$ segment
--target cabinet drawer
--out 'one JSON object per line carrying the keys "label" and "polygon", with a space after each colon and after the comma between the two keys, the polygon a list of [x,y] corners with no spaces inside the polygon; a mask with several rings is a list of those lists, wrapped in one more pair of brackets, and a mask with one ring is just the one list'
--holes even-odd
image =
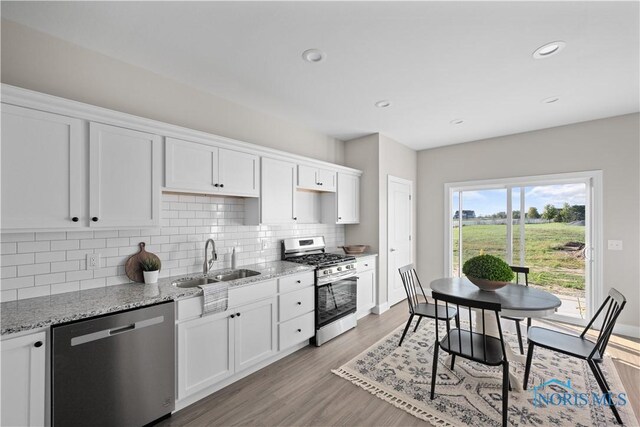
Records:
{"label": "cabinet drawer", "polygon": [[373,269],[376,267],[376,257],[374,256],[370,256],[372,257],[361,258],[357,260],[357,264],[356,268],[358,272]]}
{"label": "cabinet drawer", "polygon": [[314,274],[313,270],[308,272],[282,277],[279,280],[279,290],[280,294],[289,292],[300,289],[304,287],[314,285]]}
{"label": "cabinet drawer", "polygon": [[307,288],[292,292],[279,296],[279,321],[282,322],[312,311],[314,310],[314,287],[305,287]]}
{"label": "cabinet drawer", "polygon": [[279,350],[284,350],[292,346],[303,342],[314,336],[315,332],[314,313],[314,311],[280,324],[279,327]]}
{"label": "cabinet drawer", "polygon": [[228,294],[229,299],[228,304],[229,307],[235,307],[263,299],[268,298],[275,297],[277,293],[277,285],[276,280],[270,280],[255,284],[238,287],[230,288]]}

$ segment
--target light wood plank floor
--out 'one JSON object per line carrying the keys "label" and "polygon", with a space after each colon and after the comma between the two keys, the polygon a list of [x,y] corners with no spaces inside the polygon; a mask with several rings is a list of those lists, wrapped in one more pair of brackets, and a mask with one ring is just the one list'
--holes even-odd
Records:
{"label": "light wood plank floor", "polygon": [[[307,347],[237,382],[178,412],[168,419],[161,422],[159,426],[277,426],[423,426],[427,424],[329,372],[348,361],[405,322],[408,317],[407,303],[401,302],[380,316],[370,315],[360,320],[357,328],[342,335],[319,348]],[[612,337],[608,350],[613,357],[636,414],[640,414],[640,341],[619,337]],[[505,326],[515,322],[504,322]]]}

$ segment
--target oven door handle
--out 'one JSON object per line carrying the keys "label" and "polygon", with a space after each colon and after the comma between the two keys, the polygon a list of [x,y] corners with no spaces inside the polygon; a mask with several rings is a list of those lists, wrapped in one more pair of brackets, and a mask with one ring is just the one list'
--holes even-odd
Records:
{"label": "oven door handle", "polygon": [[357,280],[359,277],[355,274],[358,274],[354,271],[355,272],[350,272],[343,274],[339,276],[324,277],[319,279],[318,280],[317,286],[323,286],[329,284],[330,284],[343,280],[353,279]]}

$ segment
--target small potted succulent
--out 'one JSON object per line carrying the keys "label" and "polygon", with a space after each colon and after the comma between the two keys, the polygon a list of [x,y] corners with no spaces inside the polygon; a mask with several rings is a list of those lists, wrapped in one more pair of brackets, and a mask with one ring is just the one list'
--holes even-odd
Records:
{"label": "small potted succulent", "polygon": [[513,279],[514,274],[509,265],[505,261],[495,256],[486,254],[482,254],[471,258],[464,263],[462,271],[472,283],[482,290],[487,291],[494,291],[507,285]]}
{"label": "small potted succulent", "polygon": [[158,282],[158,276],[160,268],[160,262],[154,258],[149,257],[144,259],[140,263],[141,267],[143,271],[144,281],[145,284],[153,284]]}

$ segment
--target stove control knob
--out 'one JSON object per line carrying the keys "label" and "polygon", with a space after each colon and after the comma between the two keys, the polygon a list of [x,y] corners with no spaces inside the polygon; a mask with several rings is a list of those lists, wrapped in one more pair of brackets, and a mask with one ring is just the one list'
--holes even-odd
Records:
{"label": "stove control knob", "polygon": [[350,269],[353,267],[350,265],[346,265],[345,267],[346,269]]}
{"label": "stove control knob", "polygon": [[342,271],[342,267],[337,267],[337,271]]}
{"label": "stove control knob", "polygon": [[325,274],[330,274],[330,270],[325,270],[324,269],[323,274],[327,275]]}

